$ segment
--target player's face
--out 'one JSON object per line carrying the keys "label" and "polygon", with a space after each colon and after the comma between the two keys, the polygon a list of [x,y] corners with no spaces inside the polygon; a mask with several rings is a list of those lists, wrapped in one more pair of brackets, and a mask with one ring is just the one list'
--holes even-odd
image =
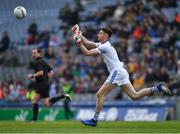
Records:
{"label": "player's face", "polygon": [[101,30],[100,30],[98,34],[98,41],[101,41],[99,42],[106,40],[107,36],[107,34]]}
{"label": "player's face", "polygon": [[40,57],[40,53],[36,50],[38,49],[34,49],[33,51],[32,49],[32,56],[34,59],[38,59],[36,58]]}

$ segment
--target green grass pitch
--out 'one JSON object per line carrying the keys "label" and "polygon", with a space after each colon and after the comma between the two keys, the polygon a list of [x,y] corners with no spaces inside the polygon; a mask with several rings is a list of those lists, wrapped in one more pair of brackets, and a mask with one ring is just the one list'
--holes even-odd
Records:
{"label": "green grass pitch", "polygon": [[112,122],[99,122],[98,126],[96,127],[85,126],[78,121],[63,121],[49,122],[41,121],[36,123],[32,123],[15,121],[0,121],[0,133],[180,133],[180,122],[176,121],[155,122],[118,122],[120,121]]}

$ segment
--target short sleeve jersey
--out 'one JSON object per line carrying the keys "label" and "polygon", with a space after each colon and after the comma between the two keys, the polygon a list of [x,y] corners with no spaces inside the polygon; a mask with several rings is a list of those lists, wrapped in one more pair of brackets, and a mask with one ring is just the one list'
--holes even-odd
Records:
{"label": "short sleeve jersey", "polygon": [[49,78],[48,77],[48,71],[49,73],[52,69],[45,60],[40,57],[41,58],[39,58],[35,60],[34,69],[35,73],[42,70],[43,72],[43,76],[37,77],[36,76],[36,81],[37,83],[48,82]]}
{"label": "short sleeve jersey", "polygon": [[107,41],[106,42],[102,44],[100,43],[96,43],[96,48],[97,46],[96,50],[99,52],[103,59],[107,67],[109,72],[111,72],[112,69],[117,68],[121,68],[123,66],[123,62],[120,62],[119,58],[118,57],[117,53],[115,49],[110,43],[111,42]]}

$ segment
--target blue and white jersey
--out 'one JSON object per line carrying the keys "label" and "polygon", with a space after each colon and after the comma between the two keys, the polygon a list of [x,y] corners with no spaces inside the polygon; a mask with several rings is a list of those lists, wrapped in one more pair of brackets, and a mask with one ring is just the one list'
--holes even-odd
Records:
{"label": "blue and white jersey", "polygon": [[110,43],[111,42],[107,41],[106,42],[102,44],[100,43],[96,43],[96,48],[97,46],[96,50],[99,52],[103,59],[106,65],[109,72],[111,72],[113,69],[118,68],[116,69],[121,69],[123,66],[123,62],[120,62],[119,58],[118,57],[117,53],[115,49]]}

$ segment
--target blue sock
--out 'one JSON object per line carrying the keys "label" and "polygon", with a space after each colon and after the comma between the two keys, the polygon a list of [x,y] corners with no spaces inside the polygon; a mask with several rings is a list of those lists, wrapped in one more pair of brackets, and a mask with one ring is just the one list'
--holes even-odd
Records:
{"label": "blue sock", "polygon": [[95,112],[94,117],[92,119],[96,121],[97,121],[100,113],[99,112]]}
{"label": "blue sock", "polygon": [[158,92],[159,92],[159,88],[158,90],[157,86],[154,86],[150,88],[151,92],[151,93]]}

